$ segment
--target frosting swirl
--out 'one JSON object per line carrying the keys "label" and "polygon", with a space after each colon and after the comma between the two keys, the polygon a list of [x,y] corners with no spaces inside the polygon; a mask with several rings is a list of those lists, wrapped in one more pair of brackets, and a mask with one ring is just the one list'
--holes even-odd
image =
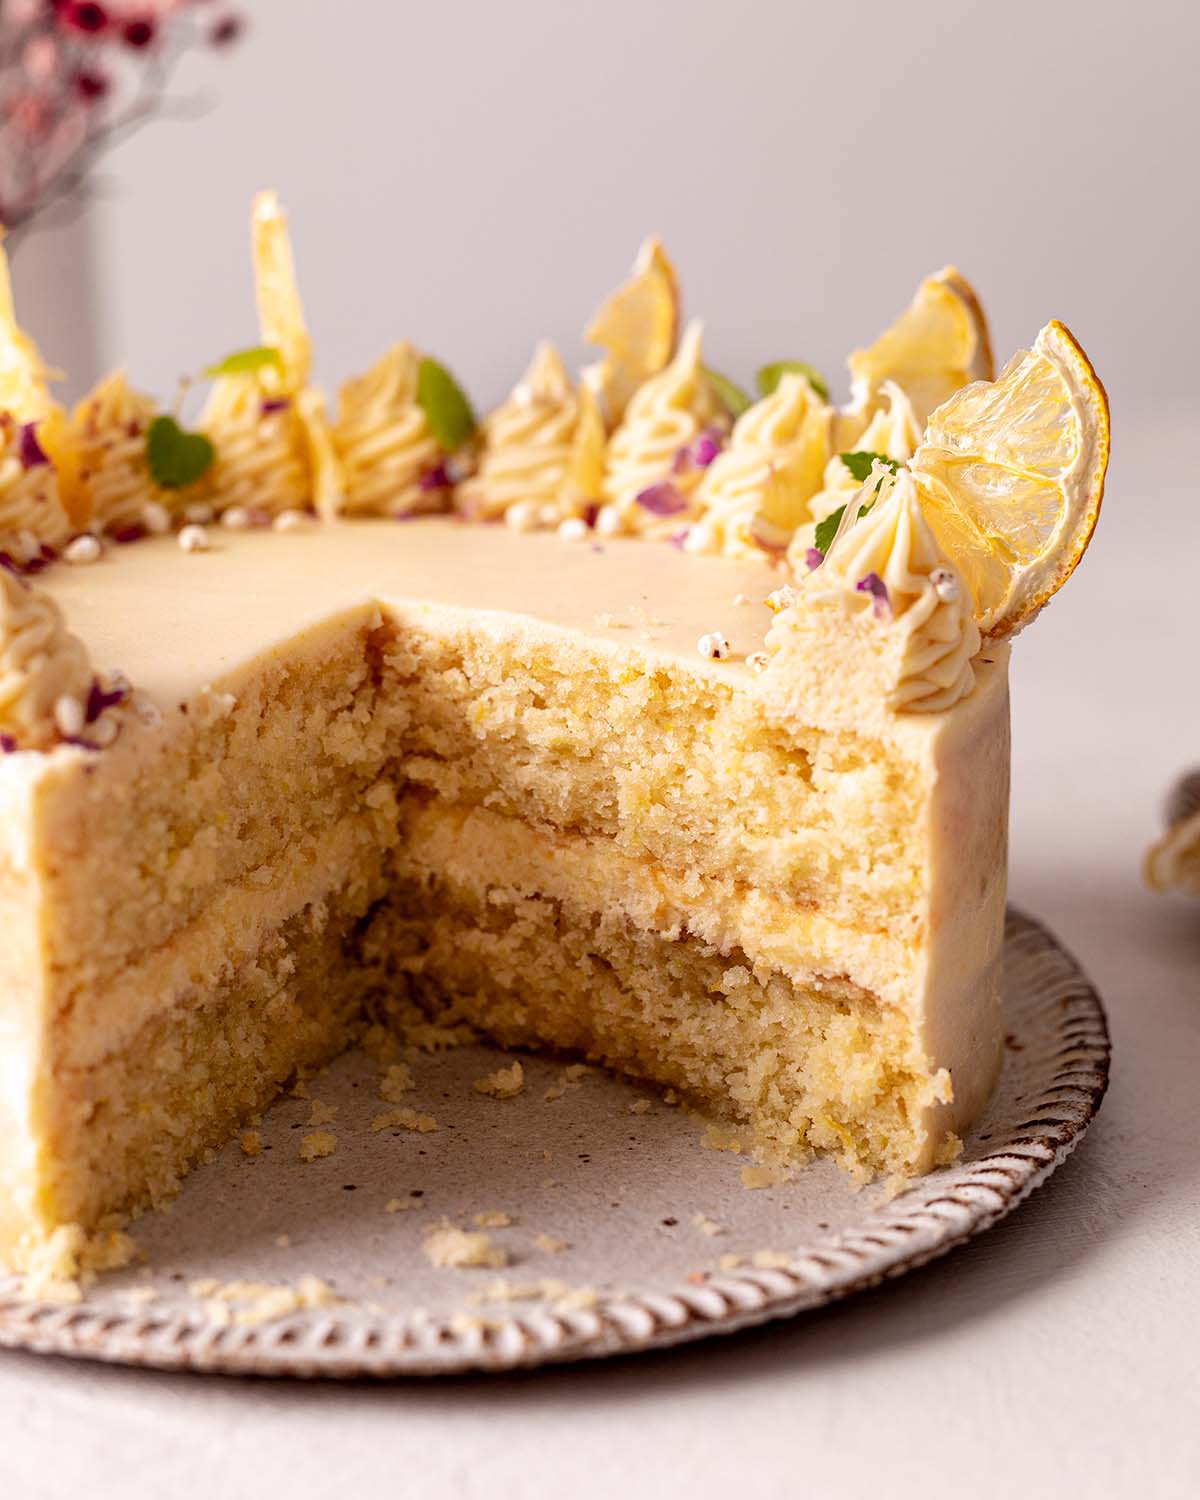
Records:
{"label": "frosting swirl", "polygon": [[[690,499],[700,481],[700,469],[673,474],[675,456],[696,438],[702,428],[722,417],[722,411],[702,373],[702,325],[695,321],[687,328],[675,357],[663,371],[644,382],[633,397],[609,444],[603,489],[607,506],[623,530],[645,535],[665,535],[675,530],[691,508]],[[668,481],[679,497],[678,511],[666,517],[638,504],[638,495]]]}
{"label": "frosting swirl", "polygon": [[29,586],[5,568],[0,568],[0,731],[22,749],[47,749],[61,738],[59,704],[68,699],[75,705],[81,722],[94,675],[83,643],[67,630],[58,604],[47,593]]}
{"label": "frosting swirl", "polygon": [[[921,510],[917,488],[907,469],[892,477],[881,463],[875,465],[866,483],[849,499],[837,534],[823,563],[800,585],[797,609],[809,602],[835,602],[848,614],[873,613],[883,630],[902,632],[898,672],[887,700],[895,710],[934,712],[946,709],[970,692],[974,682],[973,661],[981,646],[967,586],[949,564]],[[875,498],[868,516],[858,519],[858,511]]]}
{"label": "frosting swirl", "polygon": [[[24,450],[22,425],[6,412],[0,412],[0,549],[22,564],[36,559],[43,545],[59,550],[71,536],[72,528],[62,502],[56,468],[44,453],[36,462],[30,464]],[[32,429],[35,439],[44,424],[38,421]]]}
{"label": "frosting swirl", "polygon": [[86,499],[88,523],[95,529],[117,533],[140,524],[146,501],[163,497],[150,478],[146,458],[146,430],[156,414],[154,401],[132,390],[123,370],[116,370],[77,404],[71,418],[71,434],[79,466],[79,481]]}
{"label": "frosting swirl", "polygon": [[332,439],[342,470],[345,513],[361,515],[407,515],[444,508],[444,491],[439,487],[421,487],[421,477],[434,471],[442,460],[442,452],[430,429],[426,414],[416,400],[420,356],[410,343],[400,342],[382,356],[367,373],[342,385]]}
{"label": "frosting swirl", "polygon": [[523,501],[557,508],[564,516],[569,510],[565,489],[580,412],[580,402],[554,345],[542,342],[536,350],[530,366],[507,400],[485,419],[483,449],[477,474],[460,485],[455,499],[459,508],[478,519],[492,519],[504,514],[513,504]]}
{"label": "frosting swirl", "polygon": [[203,485],[218,511],[241,506],[274,515],[286,509],[306,509],[311,503],[312,493],[305,428],[293,398],[273,396],[256,375],[233,375],[216,380],[200,424],[215,446],[214,464]]}
{"label": "frosting swirl", "polygon": [[691,552],[717,552],[744,558],[784,550],[797,526],[807,518],[809,500],[818,487],[829,455],[830,410],[802,374],[786,374],[774,392],[747,409],[735,424],[729,444],[706,470],[696,492],[696,503],[704,509],[700,520],[691,528],[684,547]]}

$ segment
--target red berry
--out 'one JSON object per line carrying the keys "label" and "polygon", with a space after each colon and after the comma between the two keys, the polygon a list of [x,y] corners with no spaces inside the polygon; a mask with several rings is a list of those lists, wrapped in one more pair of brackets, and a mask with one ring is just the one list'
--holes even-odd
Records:
{"label": "red berry", "polygon": [[126,22],[122,31],[122,39],[125,45],[135,49],[143,49],[149,46],[155,38],[156,30],[154,22],[148,19],[137,19]]}
{"label": "red berry", "polygon": [[59,11],[59,17],[63,25],[71,29],[90,34],[100,33],[108,24],[108,15],[104,8],[93,0],[69,0]]}

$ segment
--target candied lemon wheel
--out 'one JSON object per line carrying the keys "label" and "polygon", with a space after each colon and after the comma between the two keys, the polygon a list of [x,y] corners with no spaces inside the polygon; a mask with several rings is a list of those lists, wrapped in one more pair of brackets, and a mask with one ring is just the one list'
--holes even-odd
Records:
{"label": "candied lemon wheel", "polygon": [[662,370],[671,358],[678,335],[680,316],[680,301],[676,273],[659,239],[651,237],[642,244],[630,278],[605,301],[584,332],[586,340],[604,349],[607,356],[600,371],[610,424],[617,423],[633,393],[646,379]]}
{"label": "candied lemon wheel", "polygon": [[1009,636],[1024,627],[1071,575],[1091,539],[1101,504],[1110,443],[1107,396],[1084,351],[1062,323],[1053,321],[1040,331],[1032,350],[1017,353],[994,382],[976,382],[958,391],[932,414],[910,466],[923,495],[924,509],[940,540],[973,592],[977,625],[986,636]]}
{"label": "candied lemon wheel", "polygon": [[864,422],[875,409],[884,381],[895,381],[909,398],[921,423],[948,397],[971,380],[992,380],[994,369],[987,322],[972,286],[950,265],[923,281],[908,309],[868,348],[855,351],[848,360],[852,389],[850,415],[858,414]]}

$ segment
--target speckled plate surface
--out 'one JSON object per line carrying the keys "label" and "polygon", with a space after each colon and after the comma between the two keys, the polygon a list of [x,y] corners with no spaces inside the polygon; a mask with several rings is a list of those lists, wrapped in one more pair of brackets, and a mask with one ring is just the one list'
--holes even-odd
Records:
{"label": "speckled plate surface", "polygon": [[[337,1107],[334,1154],[305,1164],[298,1143],[310,1130],[311,1100],[288,1098],[271,1110],[262,1127],[263,1154],[249,1159],[235,1145],[192,1176],[171,1213],[147,1216],[134,1227],[146,1264],[105,1276],[75,1305],[23,1300],[16,1281],[0,1279],[0,1344],[46,1352],[168,1368],[296,1376],[395,1376],[494,1370],[660,1347],[796,1314],[865,1289],[943,1254],[1011,1212],[1069,1154],[1099,1107],[1108,1078],[1109,1044],[1102,1003],[1073,960],[1041,926],[1011,912],[1006,936],[1008,1044],[998,1093],[959,1160],[889,1201],[881,1186],[855,1192],[838,1168],[821,1162],[780,1183],[752,1190],[742,1184],[743,1157],[701,1147],[703,1126],[650,1091],[594,1071],[566,1086],[561,1062],[525,1058],[525,1091],[502,1101],[475,1092],[472,1083],[511,1058],[488,1048],[465,1048],[413,1063],[417,1087],[401,1101],[437,1118],[436,1133],[368,1128],[380,1110],[377,1064],[351,1053],[310,1083],[311,1097]],[[484,1229],[508,1262],[503,1268],[450,1269],[433,1266],[422,1248],[431,1225],[443,1221],[474,1230],[476,1214],[497,1222]],[[338,1300],[264,1320],[264,1287],[299,1286],[307,1275],[320,1278]],[[257,1284],[240,1299],[227,1292],[237,1282]]]}

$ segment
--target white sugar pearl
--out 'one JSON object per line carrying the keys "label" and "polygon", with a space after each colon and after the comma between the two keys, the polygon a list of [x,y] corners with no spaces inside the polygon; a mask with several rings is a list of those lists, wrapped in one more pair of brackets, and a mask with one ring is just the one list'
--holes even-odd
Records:
{"label": "white sugar pearl", "polygon": [[573,517],[565,519],[559,524],[557,534],[562,540],[574,542],[581,542],[586,540],[591,532],[583,518]]}
{"label": "white sugar pearl", "polygon": [[952,603],[957,601],[960,596],[959,586],[957,577],[951,569],[943,567],[937,567],[930,572],[930,580],[937,596],[943,602]]}
{"label": "white sugar pearl", "polygon": [[65,738],[79,738],[85,726],[85,712],[83,704],[76,698],[65,695],[57,700],[54,706],[54,717],[56,726]]}
{"label": "white sugar pearl", "polygon": [[519,501],[509,507],[505,513],[505,522],[508,527],[519,532],[530,532],[536,530],[539,524],[539,508],[535,501]]}
{"label": "white sugar pearl", "polygon": [[197,524],[188,524],[181,529],[178,535],[178,545],[186,552],[194,552],[208,550],[210,543],[208,534],[203,525]]}
{"label": "white sugar pearl", "polygon": [[246,530],[251,528],[253,524],[253,516],[248,508],[241,506],[233,506],[223,512],[220,517],[220,523],[222,527],[233,530]]}
{"label": "white sugar pearl", "polygon": [[313,524],[312,517],[307,513],[297,509],[286,509],[274,517],[272,526],[275,531],[284,532],[306,529]]}
{"label": "white sugar pearl", "polygon": [[99,538],[90,533],[83,533],[73,538],[64,549],[64,558],[68,563],[79,564],[88,564],[96,561],[101,557],[102,547]]}
{"label": "white sugar pearl", "polygon": [[142,523],[147,531],[154,535],[164,535],[171,529],[171,517],[169,511],[160,501],[149,501],[142,506],[141,513]]}
{"label": "white sugar pearl", "polygon": [[697,648],[700,654],[706,658],[719,660],[727,658],[730,653],[730,645],[726,637],[721,632],[711,632],[700,637],[697,643]]}
{"label": "white sugar pearl", "polygon": [[595,530],[600,535],[610,537],[616,536],[622,533],[625,527],[619,512],[614,506],[606,505],[601,508],[596,517]]}
{"label": "white sugar pearl", "polygon": [[89,733],[91,742],[99,748],[105,748],[114,742],[119,732],[119,723],[110,715],[104,714],[91,727]]}

